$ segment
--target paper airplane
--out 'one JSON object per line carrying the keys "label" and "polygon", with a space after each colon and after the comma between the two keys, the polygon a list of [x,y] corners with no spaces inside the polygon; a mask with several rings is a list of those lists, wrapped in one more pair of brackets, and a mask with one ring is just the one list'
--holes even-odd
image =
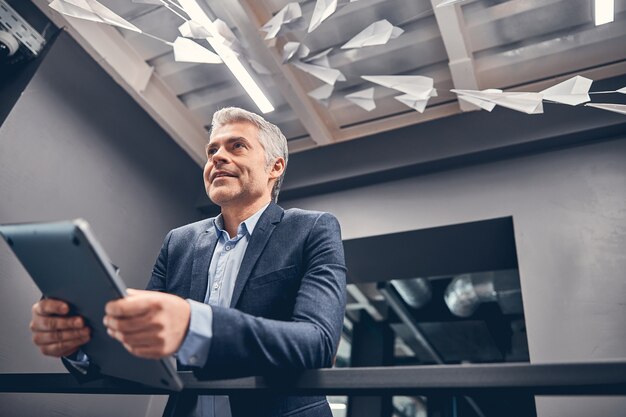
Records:
{"label": "paper airplane", "polygon": [[391,23],[384,19],[373,23],[360,32],[340,48],[343,49],[348,49],[359,48],[367,46],[382,45],[387,43],[391,39],[397,38],[405,31],[398,27],[394,27]]}
{"label": "paper airplane", "polygon": [[538,114],[543,113],[543,100],[548,101],[575,106],[590,101],[588,92],[593,81],[580,76],[576,76],[537,93],[533,92],[503,92],[500,90],[486,90],[482,91],[474,90],[451,90],[461,98],[489,111],[493,109],[493,105],[497,105],[529,114]]}
{"label": "paper airplane", "polygon": [[243,54],[243,49],[240,42],[227,24],[223,20],[219,19],[215,19],[212,23],[213,27],[212,35],[224,46],[229,49],[234,53],[239,56]]}
{"label": "paper airplane", "polygon": [[588,93],[593,81],[590,79],[580,76],[575,76],[540,92],[545,100],[574,106],[580,104],[590,101],[590,98]]}
{"label": "paper airplane", "polygon": [[284,6],[280,11],[261,27],[261,30],[267,33],[264,39],[271,39],[276,37],[284,25],[289,24],[301,19],[302,13],[299,3],[295,2],[291,2]]}
{"label": "paper airplane", "polygon": [[317,78],[330,85],[334,85],[336,81],[345,81],[346,79],[344,75],[340,71],[336,69],[322,66],[305,63],[298,61],[293,61],[292,64],[299,69]]}
{"label": "paper airplane", "polygon": [[174,55],[177,62],[190,62],[201,63],[216,64],[224,62],[219,56],[192,40],[182,37],[178,37],[173,44]]}
{"label": "paper airplane", "polygon": [[369,88],[352,93],[345,96],[346,99],[362,108],[367,111],[371,111],[377,107],[374,100],[374,87]]}
{"label": "paper airplane", "polygon": [[299,58],[300,59],[306,57],[310,53],[310,49],[305,45],[299,42],[288,42],[284,45],[283,52],[283,63],[286,63],[291,60],[295,58]]}
{"label": "paper airplane", "polygon": [[[495,103],[488,102],[474,97],[463,95],[458,95],[458,99],[462,100],[479,107],[489,112],[491,112],[496,105]],[[482,90],[482,92],[491,93],[501,93],[503,90],[495,89],[488,89],[486,90]]]}
{"label": "paper airplane", "polygon": [[437,96],[437,93],[435,89],[432,89],[430,92],[428,97],[426,98],[417,97],[411,94],[406,94],[394,97],[395,99],[421,113],[423,113],[427,105],[429,98]]}
{"label": "paper airplane", "polygon": [[543,113],[543,105],[541,93],[499,92],[492,92],[469,90],[458,90],[454,89],[450,91],[462,96],[472,98],[477,102],[485,102],[478,105],[487,109],[490,107],[487,103],[493,104],[529,114],[538,114]]}
{"label": "paper airplane", "polygon": [[308,29],[308,33],[310,33],[316,29],[320,24],[338,10],[342,8],[346,5],[350,3],[358,1],[359,0],[317,0],[314,9]]}
{"label": "paper airplane", "polygon": [[622,104],[602,103],[588,103],[584,106],[592,107],[612,112],[620,114],[626,115],[626,105]]}
{"label": "paper airplane", "polygon": [[332,47],[323,51],[311,56],[309,56],[302,60],[304,62],[312,64],[326,67],[330,67],[330,64],[328,58],[329,53],[331,52],[333,48]]}
{"label": "paper airplane", "polygon": [[315,6],[310,23],[308,30],[308,33],[312,32],[325,20],[337,10],[338,0],[317,0]]}
{"label": "paper airplane", "polygon": [[398,96],[394,97],[395,99],[408,106],[421,113],[423,113],[426,107],[428,100],[420,99],[408,94]]}
{"label": "paper airplane", "polygon": [[64,15],[76,18],[107,24],[140,33],[143,33],[140,29],[118,15],[95,0],[54,0],[48,6]]}
{"label": "paper airplane", "polygon": [[192,20],[188,20],[177,28],[182,36],[188,38],[204,39],[212,36],[209,30],[203,26],[203,25]]}
{"label": "paper airplane", "polygon": [[425,100],[436,95],[436,89],[433,88],[434,82],[432,78],[423,76],[406,75],[394,76],[384,76],[362,76],[363,79],[410,95],[416,99]]}
{"label": "paper airplane", "polygon": [[329,103],[330,96],[331,96],[335,86],[329,84],[325,84],[307,93],[308,95],[327,107]]}
{"label": "paper airplane", "polygon": [[443,0],[435,6],[435,8],[439,8],[441,7],[453,5],[459,3],[466,1],[467,0]]}

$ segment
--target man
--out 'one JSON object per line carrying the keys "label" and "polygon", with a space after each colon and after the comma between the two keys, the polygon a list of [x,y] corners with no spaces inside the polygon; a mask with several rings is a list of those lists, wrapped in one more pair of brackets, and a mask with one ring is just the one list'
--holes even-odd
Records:
{"label": "man", "polygon": [[[107,304],[104,321],[110,335],[120,341],[132,354],[147,358],[160,358],[175,354],[182,365],[191,366],[198,376],[227,377],[250,375],[287,376],[297,371],[331,366],[340,336],[345,304],[345,266],[339,226],[332,214],[293,209],[284,210],[275,204],[284,175],[288,157],[286,140],[278,128],[257,115],[238,108],[226,108],[214,114],[204,171],[205,188],[210,199],[222,209],[218,216],[169,231],[154,267],[147,291],[129,290],[129,296]],[[232,395],[228,406],[223,397],[196,396],[184,392],[170,398],[164,415],[216,417],[229,416],[229,407],[233,417],[266,416],[286,416],[317,417],[332,415],[325,397],[306,397],[248,394]],[[89,331],[80,317],[68,317],[69,307],[59,300],[42,300],[34,305],[31,325],[33,340],[44,354],[57,357],[69,356],[75,360],[79,348],[89,340]]]}

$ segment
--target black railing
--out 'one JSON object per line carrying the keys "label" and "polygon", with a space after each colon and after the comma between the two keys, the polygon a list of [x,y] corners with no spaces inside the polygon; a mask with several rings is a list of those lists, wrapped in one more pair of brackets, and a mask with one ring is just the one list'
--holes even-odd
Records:
{"label": "black railing", "polygon": [[[588,363],[449,365],[326,369],[307,371],[295,376],[272,379],[261,377],[252,377],[224,380],[197,380],[191,372],[179,372],[186,391],[202,394],[229,394],[246,391],[269,391],[295,395],[389,395],[393,394],[420,395],[466,395],[505,392],[538,395],[626,395],[626,361],[605,361]],[[166,391],[112,378],[107,378],[80,384],[71,374],[38,373],[22,374],[0,374],[0,392],[44,393],[149,394],[166,394]]]}

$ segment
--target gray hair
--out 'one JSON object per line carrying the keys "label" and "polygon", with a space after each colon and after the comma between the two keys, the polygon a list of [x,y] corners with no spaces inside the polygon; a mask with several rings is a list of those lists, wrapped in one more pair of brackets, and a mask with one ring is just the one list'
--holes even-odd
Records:
{"label": "gray hair", "polygon": [[262,117],[256,114],[240,108],[234,107],[228,107],[219,110],[213,114],[210,136],[216,129],[222,126],[235,123],[249,123],[258,128],[258,139],[265,151],[266,163],[267,167],[271,166],[277,158],[282,157],[285,161],[285,170],[281,176],[275,182],[271,193],[272,201],[277,201],[281,186],[285,176],[288,159],[288,148],[286,138],[277,126],[267,121]]}

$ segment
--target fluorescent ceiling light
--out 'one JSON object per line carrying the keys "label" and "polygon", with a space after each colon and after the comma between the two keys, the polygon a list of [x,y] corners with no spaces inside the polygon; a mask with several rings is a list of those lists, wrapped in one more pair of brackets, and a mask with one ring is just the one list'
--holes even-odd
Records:
{"label": "fluorescent ceiling light", "polygon": [[258,107],[262,113],[268,113],[274,111],[274,107],[242,64],[237,56],[232,50],[221,43],[222,36],[219,33],[211,20],[200,6],[196,0],[179,0],[179,3],[192,20],[201,24],[210,31],[213,37],[206,38],[209,43],[220,57]]}
{"label": "fluorescent ceiling light", "polygon": [[594,8],[595,24],[597,26],[604,24],[609,23],[614,21],[614,0],[595,0]]}

